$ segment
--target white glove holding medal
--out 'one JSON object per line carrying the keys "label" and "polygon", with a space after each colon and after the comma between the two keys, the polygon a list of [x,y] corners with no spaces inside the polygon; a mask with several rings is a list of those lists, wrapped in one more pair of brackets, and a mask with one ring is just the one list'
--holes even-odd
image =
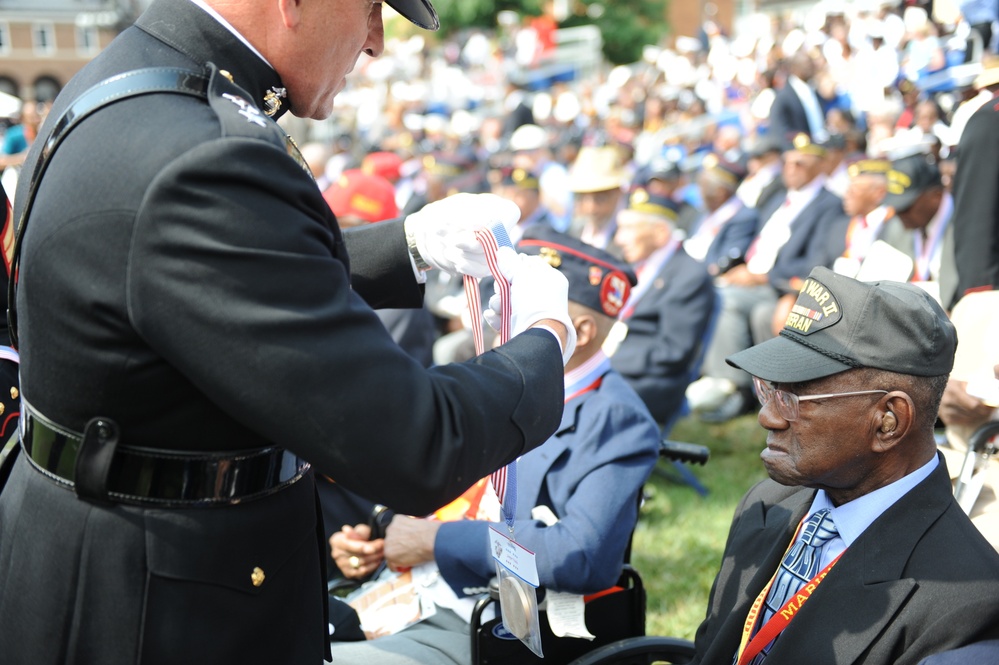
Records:
{"label": "white glove holding medal", "polygon": [[[413,255],[419,269],[424,270],[432,267],[454,275],[460,274],[483,278],[491,275],[482,247],[473,235],[476,229],[489,228],[499,222],[509,231],[519,220],[521,215],[519,207],[511,201],[490,193],[478,194],[460,193],[429,204],[406,218],[404,225],[411,252],[415,249],[419,256]],[[419,264],[421,257],[426,265]]]}
{"label": "white glove holding medal", "polygon": [[[520,254],[507,247],[501,247],[497,257],[500,270],[511,283],[510,292],[512,317],[511,322],[511,337],[523,332],[541,320],[550,319],[561,322],[566,328],[568,335],[563,351],[563,366],[567,363],[574,351],[576,344],[576,334],[568,309],[568,281],[563,274],[540,257]],[[501,318],[500,297],[498,292],[490,298],[488,307],[483,314],[484,319],[495,330],[499,330]]]}

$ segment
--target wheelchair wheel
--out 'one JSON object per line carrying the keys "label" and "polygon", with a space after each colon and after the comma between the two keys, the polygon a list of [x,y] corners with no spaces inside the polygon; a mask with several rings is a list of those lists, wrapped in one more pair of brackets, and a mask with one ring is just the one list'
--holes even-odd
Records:
{"label": "wheelchair wheel", "polygon": [[695,652],[693,643],[683,639],[653,636],[643,636],[620,640],[597,649],[571,662],[570,665],[638,665],[667,664],[682,665],[691,661]]}

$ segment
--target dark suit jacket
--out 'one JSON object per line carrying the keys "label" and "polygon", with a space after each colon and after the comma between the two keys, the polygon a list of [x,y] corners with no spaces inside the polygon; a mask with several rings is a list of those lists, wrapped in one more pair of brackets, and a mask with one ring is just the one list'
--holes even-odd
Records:
{"label": "dark suit jacket", "polygon": [[644,295],[627,321],[628,334],[611,359],[612,366],[621,373],[641,397],[658,423],[667,423],[682,405],[686,388],[691,380],[691,366],[700,353],[706,330],[712,315],[716,296],[712,280],[705,267],[679,248],[656,276],[653,285]]}
{"label": "dark suit jacket", "polygon": [[[790,285],[792,277],[805,278],[815,266],[824,265],[830,267],[830,257],[840,256],[845,248],[845,234],[849,219],[843,211],[841,199],[823,187],[818,194],[799,214],[792,225],[790,239],[778,252],[774,265],[769,273],[769,283],[780,292],[784,293],[793,291]],[[784,198],[774,197],[767,208],[760,210],[760,229],[783,202]],[[836,246],[831,246],[829,242],[837,242]]]}
{"label": "dark suit jacket", "polygon": [[999,288],[999,164],[996,159],[999,149],[999,100],[994,99],[973,114],[962,133],[958,147],[958,164],[953,187],[955,202],[953,225],[954,241],[954,253],[958,276],[956,295],[950,302],[944,301],[945,306],[950,306],[969,289],[984,287],[994,289]]}
{"label": "dark suit jacket", "polygon": [[758,231],[759,217],[756,208],[742,207],[722,226],[708,250],[704,263],[707,267],[716,266],[724,259],[736,257],[743,257]]}
{"label": "dark suit jacket", "polygon": [[[800,664],[804,659],[816,665],[913,665],[925,656],[975,641],[999,637],[999,556],[955,503],[946,467],[941,458],[938,469],[873,522],[845,552],[831,572],[777,640],[767,658],[768,665]],[[776,569],[796,527],[814,498],[814,489],[784,487],[767,479],[750,490],[737,507],[717,578],[711,591],[707,615],[696,634],[697,656],[693,662],[700,665],[731,665],[749,608]]]}
{"label": "dark suit jacket", "polygon": [[[557,341],[546,331],[531,331],[467,364],[426,370],[395,344],[370,306],[419,306],[421,293],[412,273],[400,222],[372,225],[344,239],[314,180],[297,164],[279,126],[245,109],[261,105],[265,91],[282,84],[275,72],[228,31],[187,0],[159,0],[71,81],[54,105],[53,120],[84,90],[113,74],[150,66],[172,66],[208,72],[209,61],[233,77],[212,74],[207,100],[176,94],[148,94],[116,103],[87,118],[58,148],[41,185],[25,239],[18,297],[22,354],[22,396],[53,421],[75,431],[97,415],[118,421],[122,444],[190,451],[251,449],[277,445],[293,450],[348,488],[410,513],[423,514],[449,501],[475,480],[546,441],[559,423],[562,407],[562,366]],[[66,507],[36,493],[0,495],[0,652],[5,662],[127,662],[119,654],[175,662],[317,662],[327,641],[320,606],[325,593],[316,502],[310,477],[302,488],[232,507],[182,511],[129,511],[96,505],[58,532],[34,529],[79,503],[64,489]],[[150,543],[149,565],[105,567],[100,563],[117,542]],[[83,596],[66,598],[62,587],[117,601],[83,636],[83,615],[96,613]],[[49,553],[70,552],[65,576],[50,575]],[[123,586],[148,575],[179,581],[165,587]],[[23,171],[30,174],[53,121],[45,125]],[[258,589],[248,586],[255,565],[264,569],[270,582]],[[31,592],[4,593],[4,584],[16,579]],[[77,648],[94,635],[101,635],[96,653]],[[24,177],[17,202],[23,206],[29,178]],[[89,530],[98,522],[105,527],[99,541]],[[253,513],[267,509],[269,519],[256,521]],[[222,583],[231,574],[236,591]]]}
{"label": "dark suit jacket", "polygon": [[[804,133],[811,136],[811,128],[802,102],[790,84],[786,84],[777,92],[770,110],[770,125],[767,133],[783,143],[789,143],[792,136],[799,133]],[[819,103],[817,94],[815,102]]]}

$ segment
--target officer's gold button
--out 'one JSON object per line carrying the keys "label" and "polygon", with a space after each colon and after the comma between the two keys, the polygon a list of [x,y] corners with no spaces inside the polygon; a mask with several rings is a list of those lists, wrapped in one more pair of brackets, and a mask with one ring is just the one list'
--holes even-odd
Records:
{"label": "officer's gold button", "polygon": [[19,391],[17,387],[11,387],[10,390],[10,394],[12,399],[18,399],[19,395]]}
{"label": "officer's gold button", "polygon": [[4,413],[5,409],[5,405],[1,402],[0,403],[0,415],[2,415]]}
{"label": "officer's gold button", "polygon": [[259,567],[254,567],[254,568],[251,574],[251,579],[253,586],[258,587],[264,583],[265,577],[264,571]]}

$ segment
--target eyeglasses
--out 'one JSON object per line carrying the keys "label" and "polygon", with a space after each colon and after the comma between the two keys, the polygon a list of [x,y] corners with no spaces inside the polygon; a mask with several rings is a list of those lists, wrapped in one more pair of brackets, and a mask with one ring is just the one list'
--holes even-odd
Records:
{"label": "eyeglasses", "polygon": [[869,390],[827,394],[799,395],[774,388],[773,386],[757,377],[753,377],[757,397],[761,405],[765,406],[773,400],[781,417],[789,422],[797,420],[799,416],[799,402],[813,400],[876,394],[888,394],[887,390]]}

